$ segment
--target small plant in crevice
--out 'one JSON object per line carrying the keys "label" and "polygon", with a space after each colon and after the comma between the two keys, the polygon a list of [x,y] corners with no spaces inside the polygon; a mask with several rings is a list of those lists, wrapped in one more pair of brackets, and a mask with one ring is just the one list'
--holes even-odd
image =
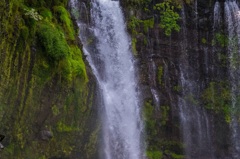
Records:
{"label": "small plant in crevice", "polygon": [[226,47],[228,44],[230,39],[228,39],[228,38],[224,33],[220,32],[216,33],[214,36],[214,40],[213,38],[212,43],[213,47],[215,45],[220,45],[222,47]]}
{"label": "small plant in crevice", "polygon": [[155,10],[160,12],[160,22],[159,26],[163,29],[164,29],[165,35],[170,36],[173,30],[177,31],[178,32],[180,31],[180,27],[177,23],[180,18],[179,14],[175,10],[180,8],[180,5],[176,5],[170,0],[165,0],[164,2],[155,4],[154,9]]}
{"label": "small plant in crevice", "polygon": [[232,100],[230,87],[228,82],[221,81],[219,82],[211,82],[208,87],[204,90],[202,95],[202,99],[204,102],[204,107],[207,109],[211,110],[217,114],[223,114],[226,122],[230,122],[231,114],[230,116],[231,100]]}

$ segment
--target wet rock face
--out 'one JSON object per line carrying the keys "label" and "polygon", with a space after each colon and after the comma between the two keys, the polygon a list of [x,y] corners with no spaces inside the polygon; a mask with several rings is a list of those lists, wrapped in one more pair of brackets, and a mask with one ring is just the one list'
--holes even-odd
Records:
{"label": "wet rock face", "polygon": [[[173,137],[178,144],[183,144],[183,131],[181,127],[179,100],[181,98],[190,105],[193,105],[205,110],[207,102],[203,95],[210,86],[212,82],[222,82],[227,81],[227,65],[221,57],[226,57],[226,48],[222,47],[218,44],[212,44],[216,37],[216,32],[213,31],[213,22],[214,14],[213,10],[215,1],[199,0],[197,4],[192,3],[192,5],[184,4],[184,9],[185,23],[182,16],[178,23],[181,27],[180,32],[173,31],[169,37],[164,34],[164,30],[158,26],[159,16],[152,9],[154,4],[163,1],[153,1],[146,7],[151,11],[146,13],[142,7],[135,8],[126,0],[121,1],[125,15],[127,20],[134,16],[143,21],[148,17],[154,17],[154,26],[147,29],[147,31],[143,31],[144,27],[140,25],[136,29],[138,33],[137,35],[132,34],[132,38],[136,38],[136,45],[137,55],[135,56],[138,62],[138,67],[140,74],[140,83],[143,90],[143,96],[147,101],[151,100],[154,108],[151,118],[160,123],[166,118],[166,124],[160,124],[153,127],[160,134],[154,141],[150,137],[148,138],[149,146],[153,149],[150,145],[156,145],[157,138],[167,139],[171,141]],[[210,136],[214,154],[219,158],[224,158],[229,155],[230,144],[229,123],[226,122],[223,112],[217,114],[215,110],[206,109],[206,115],[208,119]],[[174,152],[178,149],[178,155],[184,152],[183,148],[176,145],[170,148],[165,145],[160,145],[166,148],[161,148],[162,151],[169,149]],[[156,105],[156,93],[158,96],[160,104],[159,109]],[[188,81],[183,87],[182,79],[181,75]],[[151,128],[147,127],[148,135],[151,136]],[[193,138],[197,138],[197,133],[192,133]],[[192,151],[192,158],[197,157],[193,155],[198,153]],[[170,106],[170,111],[166,111],[166,106]],[[179,9],[179,15],[183,16],[182,11]],[[205,158],[212,158],[206,154]],[[224,30],[224,26],[218,26]],[[227,139],[223,139],[222,136],[226,136]],[[223,7],[222,1],[220,6]],[[133,31],[129,30],[130,34]],[[165,113],[167,117],[164,118]],[[151,90],[154,89],[155,93]]]}

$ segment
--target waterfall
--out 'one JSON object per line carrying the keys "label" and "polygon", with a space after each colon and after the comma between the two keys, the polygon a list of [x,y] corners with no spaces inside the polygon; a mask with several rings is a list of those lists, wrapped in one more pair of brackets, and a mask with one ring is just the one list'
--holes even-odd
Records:
{"label": "waterfall", "polygon": [[148,65],[149,69],[149,80],[151,81],[150,84],[151,92],[153,96],[153,100],[156,107],[158,110],[160,107],[160,99],[159,94],[157,89],[156,74],[157,70],[156,65],[153,59],[151,58]]}
{"label": "waterfall", "polygon": [[226,1],[224,4],[225,22],[228,38],[228,45],[227,49],[229,61],[229,79],[231,86],[231,93],[232,101],[231,106],[232,104],[231,111],[231,117],[232,143],[233,148],[232,157],[235,159],[239,159],[240,157],[240,134],[239,115],[239,111],[240,105],[239,100],[240,90],[239,92],[240,82],[240,67],[239,63],[240,57],[239,55],[240,51],[239,47],[240,45],[240,10],[236,1]]}
{"label": "waterfall", "polygon": [[[144,151],[143,148],[141,138],[143,127],[140,116],[140,108],[139,95],[136,77],[136,71],[134,65],[134,61],[130,49],[131,42],[126,32],[125,24],[123,14],[120,7],[119,1],[105,0],[93,0],[91,3],[91,24],[84,23],[79,17],[77,20],[80,31],[80,38],[83,44],[84,52],[97,80],[102,96],[103,104],[98,106],[103,108],[105,113],[102,113],[103,127],[103,142],[101,145],[103,152],[102,159],[142,159]],[[72,10],[83,8],[81,3],[76,0],[71,0],[71,6]]]}
{"label": "waterfall", "polygon": [[[186,158],[191,159],[191,158],[198,159],[209,158],[214,159],[213,149],[211,136],[210,123],[206,111],[202,108],[198,102],[200,97],[200,85],[197,72],[189,63],[189,56],[192,52],[188,52],[188,46],[186,21],[185,9],[183,5],[181,14],[182,20],[182,29],[181,34],[183,39],[181,45],[181,55],[179,63],[179,68],[180,72],[179,82],[181,86],[181,93],[178,97],[179,116],[180,118],[181,128],[183,137],[183,141],[185,149]],[[197,5],[197,2],[194,3]],[[196,27],[197,29],[197,24]]]}

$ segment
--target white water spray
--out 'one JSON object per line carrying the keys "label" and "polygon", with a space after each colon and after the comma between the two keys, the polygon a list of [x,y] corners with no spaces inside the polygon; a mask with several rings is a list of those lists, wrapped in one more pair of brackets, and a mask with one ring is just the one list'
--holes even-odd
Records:
{"label": "white water spray", "polygon": [[240,51],[239,47],[240,45],[240,17],[239,12],[240,14],[240,9],[236,1],[227,1],[224,3],[225,23],[227,27],[228,41],[228,57],[230,61],[229,62],[229,78],[231,85],[231,89],[232,105],[231,110],[232,115],[231,117],[232,143],[233,148],[232,157],[235,159],[239,159],[240,157],[240,133],[239,114],[239,109],[240,105],[239,100],[240,93],[239,89],[240,85],[239,78],[240,80],[240,68],[239,64],[240,56],[239,57]]}
{"label": "white water spray", "polygon": [[[185,9],[183,5],[181,14],[182,20],[182,30],[181,35],[182,33],[181,53],[179,69],[180,78],[179,76],[179,82],[181,86],[181,93],[178,97],[179,114],[182,134],[185,147],[185,154],[187,159],[198,159],[209,158],[214,159],[213,148],[211,139],[210,124],[208,116],[204,108],[201,107],[198,102],[199,98],[200,90],[200,84],[198,79],[198,75],[191,65],[189,59],[189,54],[193,53],[189,51],[189,45],[187,37],[186,18]],[[195,9],[197,12],[197,1],[195,1]],[[195,16],[198,17],[197,13]],[[196,23],[196,28],[198,27]],[[199,33],[197,31],[196,35]]]}
{"label": "white water spray", "polygon": [[[134,62],[130,48],[131,43],[126,31],[124,19],[122,12],[119,5],[119,1],[105,0],[96,0],[91,2],[91,26],[83,25],[80,19],[78,23],[80,30],[80,35],[85,51],[84,51],[98,81],[102,93],[103,101],[103,106],[106,112],[102,114],[103,124],[103,150],[104,152],[103,159],[141,159],[144,152],[141,145],[141,136],[143,127],[140,116],[140,110],[137,87],[136,74]],[[76,9],[77,1],[73,0],[71,2],[72,8]]]}

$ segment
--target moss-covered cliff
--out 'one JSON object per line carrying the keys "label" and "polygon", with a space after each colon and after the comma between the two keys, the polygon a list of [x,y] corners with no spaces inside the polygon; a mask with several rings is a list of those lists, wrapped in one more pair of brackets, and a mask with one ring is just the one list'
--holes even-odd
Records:
{"label": "moss-covered cliff", "polygon": [[95,158],[96,152],[97,136],[99,129],[99,124],[97,121],[96,110],[93,106],[95,85],[94,80],[85,65],[77,33],[78,29],[74,27],[73,23],[67,8],[68,0],[4,0],[0,2],[0,109],[0,134],[4,134],[6,137],[3,142],[5,146],[5,150],[0,153],[1,159],[19,158],[17,159],[36,158],[55,158],[59,157],[64,158]]}

